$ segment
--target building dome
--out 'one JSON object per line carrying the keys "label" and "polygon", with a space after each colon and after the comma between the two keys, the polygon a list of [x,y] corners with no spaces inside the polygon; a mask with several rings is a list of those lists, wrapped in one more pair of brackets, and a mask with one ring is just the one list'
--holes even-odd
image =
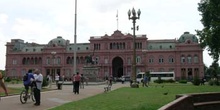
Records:
{"label": "building dome", "polygon": [[191,42],[198,43],[198,40],[196,36],[192,34],[191,34],[188,32],[184,32],[184,34],[180,36],[179,40],[177,40],[181,43],[183,43],[187,41],[188,43],[188,41]]}
{"label": "building dome", "polygon": [[68,40],[63,39],[62,36],[58,36],[58,37],[53,39],[49,41],[48,45],[51,46],[65,46],[69,43]]}

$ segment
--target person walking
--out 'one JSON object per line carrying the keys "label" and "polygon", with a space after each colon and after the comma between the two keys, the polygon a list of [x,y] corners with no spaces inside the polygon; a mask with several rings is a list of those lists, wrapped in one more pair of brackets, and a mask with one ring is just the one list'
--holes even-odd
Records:
{"label": "person walking", "polygon": [[4,89],[6,97],[7,95],[8,97],[8,92],[6,87],[3,81],[3,76],[1,71],[0,74],[0,86]]}
{"label": "person walking", "polygon": [[79,84],[81,79],[81,75],[80,77],[79,73],[78,71],[74,78],[75,79],[74,84],[74,89],[75,89],[74,93],[77,94],[75,93],[79,94]]}
{"label": "person walking", "polygon": [[122,75],[121,80],[121,81],[123,85],[125,81],[125,77],[123,76]]}
{"label": "person walking", "polygon": [[47,79],[49,86],[49,88],[52,88],[52,79],[50,74],[47,75]]}
{"label": "person walking", "polygon": [[148,87],[148,84],[147,86],[148,82],[148,78],[146,74],[145,73],[143,80],[143,87]]}
{"label": "person walking", "polygon": [[84,89],[84,85],[85,77],[84,78],[83,74],[81,74],[80,87],[82,89]]}
{"label": "person walking", "polygon": [[73,90],[74,94],[75,92],[75,88],[74,90],[75,82],[74,84],[75,80],[75,74],[73,74],[72,78]]}
{"label": "person walking", "polygon": [[55,79],[56,85],[58,88],[58,83],[60,79],[60,78],[59,74],[56,74]]}
{"label": "person walking", "polygon": [[40,104],[41,92],[40,94],[42,87],[43,77],[39,70],[40,69],[36,69],[34,73],[35,73],[34,78],[35,76],[35,80],[34,80],[36,83],[36,87],[34,89],[34,95],[36,102],[34,105],[37,106],[41,105]]}

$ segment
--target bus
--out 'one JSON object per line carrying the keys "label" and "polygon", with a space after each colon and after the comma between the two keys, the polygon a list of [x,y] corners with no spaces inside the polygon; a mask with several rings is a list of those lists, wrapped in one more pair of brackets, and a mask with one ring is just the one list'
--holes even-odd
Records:
{"label": "bus", "polygon": [[164,80],[172,79],[175,80],[175,73],[173,72],[150,72],[151,81],[158,80],[156,79],[160,78]]}
{"label": "bus", "polygon": [[[153,82],[153,81],[158,79],[159,78],[163,79],[164,80],[172,79],[175,80],[175,73],[173,72],[150,72],[150,81]],[[137,80],[136,78],[137,83],[141,83],[143,80],[145,72],[140,72],[137,74],[137,78],[136,76]]]}

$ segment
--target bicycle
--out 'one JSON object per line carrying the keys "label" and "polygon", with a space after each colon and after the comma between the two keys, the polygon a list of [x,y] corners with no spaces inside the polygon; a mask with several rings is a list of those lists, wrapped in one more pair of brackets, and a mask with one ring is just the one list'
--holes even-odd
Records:
{"label": "bicycle", "polygon": [[31,98],[33,102],[35,102],[34,93],[33,89],[34,91],[34,87],[32,87],[31,90],[31,92],[26,94],[26,89],[22,90],[20,94],[20,100],[22,104],[24,104],[28,101],[27,100]]}

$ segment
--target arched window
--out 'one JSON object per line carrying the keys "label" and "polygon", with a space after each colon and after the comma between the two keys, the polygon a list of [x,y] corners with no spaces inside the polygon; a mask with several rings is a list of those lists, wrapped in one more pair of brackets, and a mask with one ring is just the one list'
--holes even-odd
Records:
{"label": "arched window", "polygon": [[60,65],[61,63],[61,58],[59,56],[57,59],[57,64]]}
{"label": "arched window", "polygon": [[168,58],[169,62],[169,63],[173,63],[174,61],[174,60],[173,56],[169,56],[169,60]]}
{"label": "arched window", "polygon": [[194,55],[194,63],[199,63],[199,60],[197,55]]}
{"label": "arched window", "polygon": [[66,63],[66,64],[70,64],[70,60],[71,61],[69,56],[68,58],[67,56]]}
{"label": "arched window", "polygon": [[50,57],[47,57],[46,62],[47,65],[51,64],[50,63]]}
{"label": "arched window", "polygon": [[149,58],[149,63],[153,63],[154,62],[154,58],[155,57],[151,56]]}
{"label": "arched window", "polygon": [[22,64],[25,65],[26,63],[26,58],[23,58],[22,60]]}
{"label": "arched window", "polygon": [[187,61],[188,63],[192,63],[192,59],[191,55],[188,55],[187,57]]}
{"label": "arched window", "polygon": [[181,63],[185,63],[185,56],[183,54],[181,57]]}
{"label": "arched window", "polygon": [[139,56],[137,56],[136,61],[136,63],[140,64],[141,62],[141,57]]}
{"label": "arched window", "polygon": [[163,56],[159,56],[159,63],[163,63],[164,61]]}

